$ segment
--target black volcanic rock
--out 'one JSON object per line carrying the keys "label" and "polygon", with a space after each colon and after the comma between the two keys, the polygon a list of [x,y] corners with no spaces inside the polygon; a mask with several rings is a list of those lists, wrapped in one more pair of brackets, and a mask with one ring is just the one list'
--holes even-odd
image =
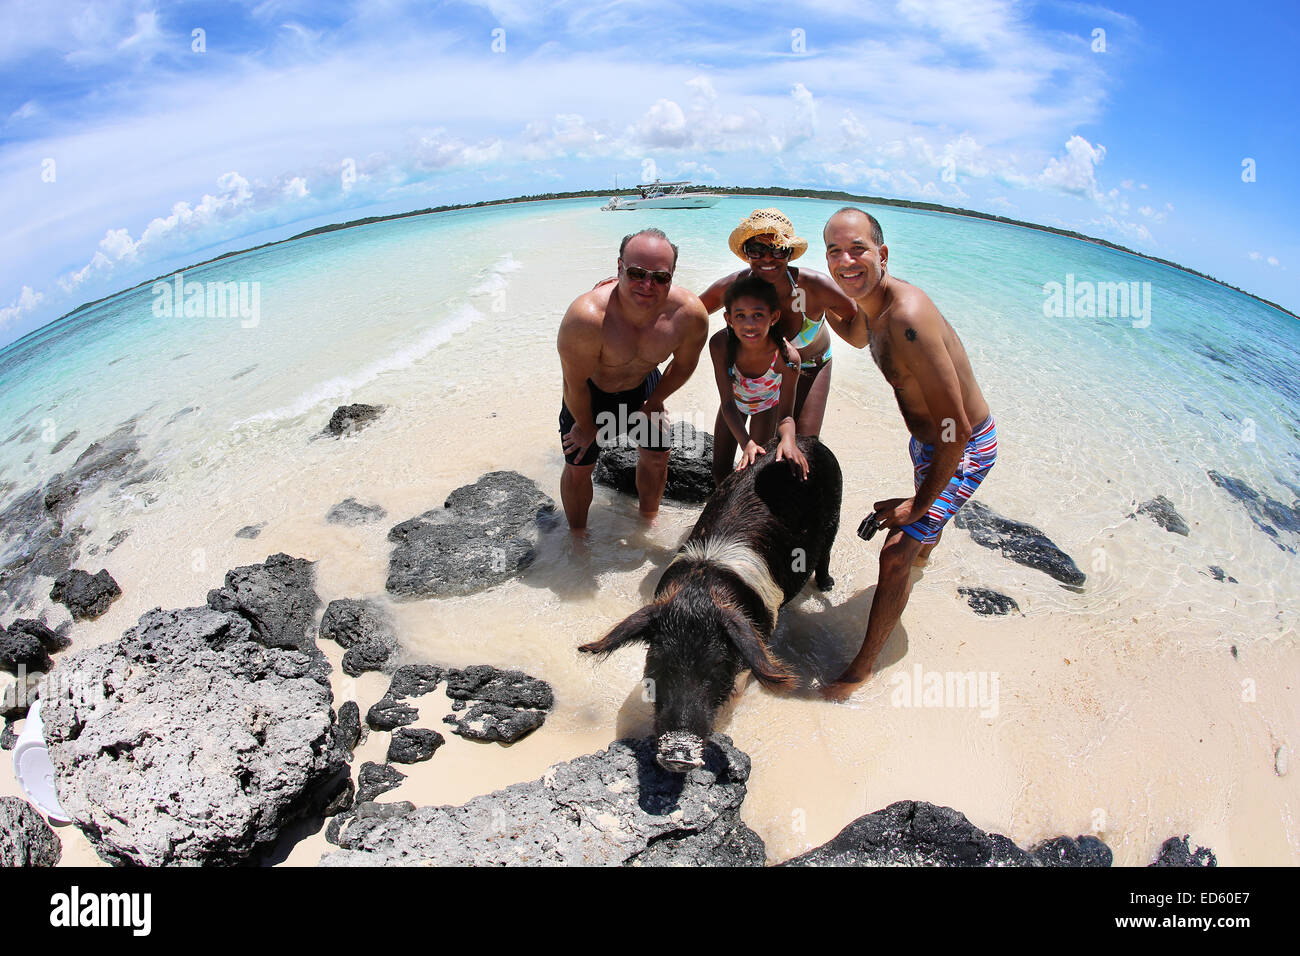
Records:
{"label": "black volcanic rock", "polygon": [[356,795],[356,803],[360,804],[373,801],[376,797],[398,787],[407,776],[389,765],[366,762],[361,767],[358,777],[359,783]]}
{"label": "black volcanic rock", "polygon": [[1000,866],[1110,867],[1113,854],[1102,841],[1092,836],[1080,836],[1076,840],[1064,836],[1043,842],[1030,851],[1023,850],[1005,836],[981,830],[955,809],[917,801],[898,801],[884,809],[859,817],[824,845],[785,862],[785,866],[919,866],[971,867]]}
{"label": "black volcanic rock", "polygon": [[1294,548],[1289,547],[1278,540],[1279,529],[1300,536],[1300,508],[1291,506],[1261,493],[1242,480],[1211,470],[1206,473],[1214,483],[1243,505],[1251,519],[1260,530],[1272,537],[1279,548],[1294,552]]}
{"label": "black volcanic rock", "polygon": [[386,697],[372,705],[367,713],[366,722],[373,730],[392,730],[397,727],[408,725],[415,722],[418,718],[418,710],[411,705]]}
{"label": "black volcanic rock", "polygon": [[1005,558],[1043,572],[1070,587],[1082,587],[1087,577],[1077,566],[1074,561],[1040,530],[1031,525],[1003,517],[978,501],[970,500],[953,518],[957,527],[968,531],[975,543],[987,548],[1000,551]]}
{"label": "black volcanic rock", "polygon": [[327,523],[353,526],[375,522],[387,517],[387,511],[379,505],[366,505],[359,502],[354,498],[349,497],[330,508],[326,515]]}
{"label": "black volcanic rock", "polygon": [[1149,864],[1150,867],[1217,867],[1217,859],[1210,849],[1198,846],[1193,852],[1189,842],[1189,834],[1181,837],[1171,837],[1162,844],[1156,860]]}
{"label": "black volcanic rock", "polygon": [[969,606],[978,614],[988,616],[999,616],[1021,611],[1018,604],[1013,598],[991,589],[959,587],[957,592],[967,599]]}
{"label": "black volcanic rock", "polygon": [[430,759],[445,742],[445,738],[436,731],[424,729],[402,727],[393,732],[387,754],[388,761],[395,763],[412,764]]}
{"label": "black volcanic rock", "polygon": [[387,538],[396,545],[391,554],[386,588],[392,594],[422,598],[472,594],[517,575],[532,563],[541,528],[555,520],[555,503],[531,480],[513,471],[486,473],[473,484],[454,489],[441,509],[434,509],[392,527]]}
{"label": "black volcanic rock", "polygon": [[336,408],[324,430],[325,433],[339,437],[356,432],[375,420],[387,409],[384,405],[352,404]]}
{"label": "black volcanic rock", "polygon": [[314,589],[313,562],[280,553],[268,557],[263,564],[237,567],[225,573],[225,586],[208,591],[207,605],[215,610],[237,614],[252,623],[255,639],[269,647],[292,648],[319,653],[315,643],[314,616],[321,602]]}
{"label": "black volcanic rock", "polygon": [[1190,529],[1186,522],[1177,511],[1172,501],[1165,496],[1161,495],[1139,505],[1136,514],[1148,516],[1167,531],[1189,537]]}
{"label": "black volcanic rock", "polygon": [[50,600],[66,605],[74,620],[90,620],[100,617],[121,593],[121,589],[105,568],[93,575],[80,569],[72,569],[57,577],[49,593]]}

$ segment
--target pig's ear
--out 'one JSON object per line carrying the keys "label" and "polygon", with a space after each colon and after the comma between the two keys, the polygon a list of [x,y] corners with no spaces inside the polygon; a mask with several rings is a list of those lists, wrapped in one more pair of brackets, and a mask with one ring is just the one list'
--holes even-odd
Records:
{"label": "pig's ear", "polygon": [[649,642],[653,634],[656,618],[662,607],[657,604],[651,604],[635,612],[618,625],[602,639],[581,646],[577,649],[582,652],[601,655],[607,655],[622,646],[636,641]]}
{"label": "pig's ear", "polygon": [[749,621],[741,614],[733,609],[724,609],[724,621],[728,636],[740,652],[748,666],[761,683],[771,688],[782,688],[792,685],[797,678],[786,669],[784,662],[773,656],[760,635]]}

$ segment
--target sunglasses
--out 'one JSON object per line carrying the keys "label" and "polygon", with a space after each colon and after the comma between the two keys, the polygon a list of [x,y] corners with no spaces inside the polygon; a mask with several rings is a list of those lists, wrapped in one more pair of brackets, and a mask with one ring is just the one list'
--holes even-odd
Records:
{"label": "sunglasses", "polygon": [[791,255],[792,249],[774,246],[751,238],[742,245],[742,251],[751,259],[756,259],[768,256],[778,259],[786,259]]}
{"label": "sunglasses", "polygon": [[659,285],[669,285],[673,275],[670,271],[651,271],[641,267],[629,265],[625,265],[624,270],[629,279],[635,282],[643,281],[648,277]]}

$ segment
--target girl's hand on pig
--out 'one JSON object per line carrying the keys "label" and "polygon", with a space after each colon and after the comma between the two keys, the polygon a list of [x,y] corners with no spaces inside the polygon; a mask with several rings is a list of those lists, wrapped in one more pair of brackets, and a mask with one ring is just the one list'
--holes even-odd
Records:
{"label": "girl's hand on pig", "polygon": [[787,460],[800,473],[803,480],[807,479],[809,471],[809,465],[806,458],[798,448],[793,439],[788,438],[781,441],[776,451],[776,461]]}
{"label": "girl's hand on pig", "polygon": [[765,450],[751,439],[745,446],[742,451],[739,461],[736,467],[737,471],[743,470],[756,461],[758,456],[765,454]]}

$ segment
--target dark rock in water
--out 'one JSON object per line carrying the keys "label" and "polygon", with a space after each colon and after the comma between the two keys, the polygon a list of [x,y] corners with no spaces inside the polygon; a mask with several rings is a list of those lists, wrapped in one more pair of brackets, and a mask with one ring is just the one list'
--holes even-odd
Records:
{"label": "dark rock in water", "polygon": [[1071,587],[1082,587],[1087,577],[1077,566],[1074,561],[1037,528],[999,515],[976,500],[970,500],[953,518],[957,527],[969,531],[975,543],[987,548],[1000,551],[1005,558],[1043,572]]}
{"label": "dark rock in water", "polygon": [[1046,841],[1033,848],[1030,852],[1040,865],[1054,867],[1111,867],[1113,860],[1113,855],[1109,847],[1097,837],[1089,835],[1081,835],[1076,840],[1065,836]]}
{"label": "dark rock in water", "polygon": [[12,720],[6,720],[2,731],[0,731],[0,749],[7,751],[12,751],[16,745],[18,735],[14,730]]}
{"label": "dark rock in water", "polygon": [[345,649],[367,644],[378,643],[396,650],[398,643],[393,624],[382,606],[373,601],[352,599],[336,599],[328,605],[320,622],[319,631],[322,638],[332,640]]}
{"label": "dark rock in water", "polygon": [[362,504],[353,498],[349,497],[331,508],[327,513],[326,518],[327,523],[353,526],[378,521],[386,517],[387,513],[385,509],[377,505],[372,506]]}
{"label": "dark rock in water", "polygon": [[61,859],[61,843],[58,837],[36,809],[24,800],[15,796],[0,797],[0,867],[54,867]]}
{"label": "dark rock in water", "polygon": [[207,603],[212,609],[241,615],[252,624],[255,639],[270,647],[316,651],[313,630],[314,616],[321,602],[314,589],[313,563],[278,552],[268,557],[262,565],[241,566],[225,573],[225,586],[208,591]]}
{"label": "dark rock in water", "polygon": [[[689,503],[704,502],[715,489],[712,473],[713,436],[684,422],[677,422],[670,427],[671,449],[667,482],[664,494],[666,499]],[[593,481],[629,495],[636,495],[635,475],[638,451],[624,435],[614,444],[602,450],[593,474]]]}
{"label": "dark rock in water", "polygon": [[1239,583],[1235,577],[1227,576],[1223,568],[1216,566],[1209,566],[1208,571],[1215,580],[1220,582],[1235,583]]}
{"label": "dark rock in water", "polygon": [[444,675],[443,669],[435,665],[427,664],[410,664],[400,667],[394,672],[390,686],[384,696],[391,698],[398,699],[422,696],[436,689]]}
{"label": "dark rock in water", "polygon": [[21,630],[0,629],[0,669],[16,674],[20,667],[29,671],[48,671],[52,666],[52,661],[45,647],[38,638]]}
{"label": "dark rock in water", "polygon": [[1217,859],[1210,849],[1198,846],[1193,852],[1189,842],[1189,835],[1179,837],[1171,837],[1162,844],[1156,860],[1148,866],[1153,867],[1217,867]]}
{"label": "dark rock in water", "polygon": [[109,539],[104,553],[110,553],[116,549],[131,533],[130,529],[123,529],[114,533]]}
{"label": "dark rock in water", "polygon": [[74,620],[92,620],[101,616],[122,592],[116,582],[105,568],[93,575],[80,569],[72,569],[57,578],[49,593],[50,600],[63,604],[68,608]]}
{"label": "dark rock in water", "polygon": [[323,866],[376,865],[676,865],[680,866],[761,865],[766,861],[762,841],[738,819],[750,770],[749,758],[734,748],[727,737],[714,734],[705,750],[705,765],[684,775],[662,770],[655,761],[655,739],[615,741],[607,750],[550,767],[542,778],[478,797],[463,805],[390,810],[384,818],[366,816],[364,804],[338,835],[340,850],[323,856]]}
{"label": "dark rock in water", "polygon": [[1177,511],[1171,500],[1160,494],[1155,498],[1141,504],[1137,509],[1137,514],[1146,515],[1167,531],[1189,537],[1190,529],[1186,522]]}
{"label": "dark rock in water", "polygon": [[442,509],[434,509],[392,527],[387,538],[397,545],[390,555],[387,591],[410,597],[435,597],[472,594],[515,576],[532,563],[541,526],[554,521],[556,504],[531,480],[513,471],[486,473],[474,483],[453,490]]}
{"label": "dark rock in water", "polygon": [[407,776],[389,765],[366,762],[361,767],[358,777],[359,784],[356,797],[357,804],[368,803],[381,794],[396,789]]}
{"label": "dark rock in water", "polygon": [[94,442],[85,449],[67,472],[57,475],[47,483],[43,499],[46,509],[56,515],[61,515],[80,496],[90,493],[108,482],[120,480],[139,470],[140,466],[136,459],[140,450],[133,423],[128,423],[101,440]]}
{"label": "dark rock in water", "polygon": [[393,732],[387,754],[388,761],[397,763],[410,764],[430,759],[445,742],[445,738],[435,731],[424,729],[402,727]]}
{"label": "dark rock in water", "polygon": [[39,576],[55,578],[69,570],[78,557],[80,539],[85,536],[85,531],[79,527],[64,529],[61,515],[46,509],[44,488],[36,488],[16,498],[0,512],[0,525],[5,531],[0,540],[0,596],[12,607],[22,607],[35,597]]}
{"label": "dark rock in water", "polygon": [[459,715],[448,715],[443,718],[444,722],[453,726],[453,732],[467,739],[488,742],[513,743],[540,727],[545,721],[546,713],[542,711],[512,708],[501,704],[480,701],[473,704]]}
{"label": "dark rock in water", "polygon": [[391,658],[394,649],[378,640],[351,646],[343,656],[342,669],[349,676],[356,677],[366,672],[383,670]]}
{"label": "dark rock in water", "polygon": [[453,700],[453,710],[462,711],[460,718],[449,714],[443,721],[454,726],[454,732],[469,739],[512,743],[543,725],[547,713],[554,705],[553,691],[548,683],[515,670],[502,670],[486,665],[476,665],[462,669],[453,669],[447,673],[446,695]]}
{"label": "dark rock in water", "polygon": [[377,730],[391,730],[399,726],[404,726],[415,722],[418,718],[418,710],[412,706],[390,698],[384,698],[371,706],[367,713],[366,722],[371,728]]}
{"label": "dark rock in water", "polygon": [[104,858],[123,865],[235,864],[275,838],[286,824],[317,809],[321,790],[334,784],[346,766],[346,754],[335,745],[328,673],[322,674],[310,654],[257,642],[253,623],[239,614],[202,607],[168,611],[152,609],[118,640],[64,657],[58,664],[63,686],[81,690],[42,698],[42,718],[61,805]]}
{"label": "dark rock in water", "polygon": [[976,613],[987,616],[1004,615],[1020,611],[1018,604],[1013,598],[990,589],[959,587],[957,592],[966,598],[970,606]]}
{"label": "dark rock in water", "polygon": [[56,454],[78,437],[79,433],[76,429],[59,438],[50,449],[50,454]]}
{"label": "dark rock in water", "polygon": [[899,801],[881,810],[859,817],[826,844],[785,862],[786,866],[928,865],[933,866],[1033,866],[1036,859],[1004,836],[986,833],[970,823],[964,815],[954,809],[915,801]]}
{"label": "dark rock in water", "polygon": [[254,539],[259,536],[261,532],[265,527],[265,522],[253,525],[247,525],[236,531],[234,536],[238,538],[249,539]]}
{"label": "dark rock in water", "polygon": [[387,407],[382,405],[353,404],[338,407],[333,413],[323,432],[337,437],[350,434],[361,429],[379,417]]}
{"label": "dark rock in water", "polygon": [[1086,835],[1074,839],[1063,836],[1043,842],[1030,851],[1023,850],[1005,836],[983,832],[957,810],[916,801],[901,801],[852,822],[828,843],[784,863],[789,866],[914,866],[918,865],[959,867],[996,866],[1110,867],[1113,859],[1110,849],[1097,837]]}
{"label": "dark rock in water", "polygon": [[360,739],[361,733],[359,706],[355,701],[347,701],[339,707],[334,730],[334,738],[337,747],[349,754],[354,751]]}
{"label": "dark rock in water", "polygon": [[515,670],[501,670],[488,665],[476,665],[461,669],[453,669],[447,672],[446,678],[447,682],[446,693],[449,698],[469,701],[474,700],[490,701],[508,706],[549,710],[554,706],[554,695],[549,683]]}
{"label": "dark rock in water", "polygon": [[[1300,535],[1300,510],[1259,492],[1242,480],[1211,470],[1206,473],[1214,483],[1242,503],[1252,520],[1261,531],[1276,539],[1278,535],[1278,529]],[[1284,550],[1295,550],[1275,540],[1278,547]]]}

